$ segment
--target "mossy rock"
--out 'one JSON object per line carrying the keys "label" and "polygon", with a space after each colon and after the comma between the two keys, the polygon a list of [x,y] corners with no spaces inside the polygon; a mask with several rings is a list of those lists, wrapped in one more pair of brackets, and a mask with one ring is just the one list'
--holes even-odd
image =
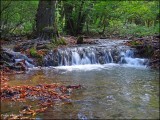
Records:
{"label": "mossy rock", "polygon": [[145,56],[150,57],[152,57],[153,53],[154,55],[154,50],[152,46],[151,45],[147,45],[145,46],[144,47],[144,52]]}
{"label": "mossy rock", "polygon": [[61,38],[57,41],[59,45],[66,45],[67,44],[64,38]]}
{"label": "mossy rock", "polygon": [[38,54],[37,50],[35,48],[31,48],[30,51],[30,53],[31,57],[36,58],[42,58],[42,56]]}
{"label": "mossy rock", "polygon": [[52,39],[52,42],[53,46],[63,45],[67,45],[67,44],[64,38],[62,37],[57,40]]}

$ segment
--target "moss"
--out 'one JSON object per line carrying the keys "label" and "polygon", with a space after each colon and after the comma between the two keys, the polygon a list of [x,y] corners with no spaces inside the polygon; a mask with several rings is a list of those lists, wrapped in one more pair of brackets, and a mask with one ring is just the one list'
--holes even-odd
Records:
{"label": "moss", "polygon": [[137,41],[131,41],[130,44],[134,46],[140,45],[142,44]]}
{"label": "moss", "polygon": [[64,38],[60,37],[62,38],[57,39],[59,40],[52,39],[52,46],[64,45],[68,45],[67,44]]}
{"label": "moss", "polygon": [[51,39],[51,43],[46,45],[47,49],[51,50],[52,49],[56,48],[60,45],[67,45],[67,44],[64,38],[60,37],[62,38],[58,38],[57,40],[53,39]]}
{"label": "moss", "polygon": [[31,57],[38,58],[42,58],[42,56],[38,54],[37,50],[34,48],[30,48],[30,53]]}
{"label": "moss", "polygon": [[32,48],[30,50],[30,54],[32,57],[36,56],[37,53],[36,49]]}
{"label": "moss", "polygon": [[58,42],[58,45],[66,45],[66,42],[64,38],[60,38],[57,42]]}
{"label": "moss", "polygon": [[43,53],[42,55],[41,51],[38,51],[34,48],[30,48],[30,56],[34,58],[35,63],[39,66],[42,66],[43,64]]}

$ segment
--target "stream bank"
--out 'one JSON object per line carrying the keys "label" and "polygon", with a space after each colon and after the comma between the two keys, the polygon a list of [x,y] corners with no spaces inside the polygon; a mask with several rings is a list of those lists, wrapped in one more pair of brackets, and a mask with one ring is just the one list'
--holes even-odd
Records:
{"label": "stream bank", "polygon": [[[43,41],[38,39],[30,40],[25,40],[27,39],[22,40],[19,38],[17,42],[10,42],[9,45],[3,44],[2,43],[3,48],[6,46],[8,46],[16,52],[19,52],[26,55],[26,57],[17,57],[19,55],[16,55],[17,58],[15,59],[20,59],[25,60],[27,59],[26,63],[24,61],[19,64],[21,64],[21,68],[22,70],[26,70],[28,66],[26,66],[27,65],[31,63],[32,64],[35,66],[44,66],[44,62],[43,58],[52,50],[56,53],[58,49],[66,49],[69,47],[76,47],[86,45],[94,45],[98,44],[98,41],[101,41],[106,40],[107,42],[107,39],[92,39],[88,37],[84,37],[83,44],[80,44],[82,45],[76,43],[76,38],[72,36],[68,36],[60,38],[66,41],[66,43],[65,45],[61,45],[55,46],[49,41]],[[159,51],[159,40],[158,36],[147,36],[149,37],[136,38],[133,40],[129,40],[123,44],[132,47],[130,48],[136,49],[135,56],[141,58],[149,59],[149,63],[148,66],[154,69],[159,69],[159,56],[160,58]],[[6,53],[3,51],[5,50],[0,50],[4,52],[1,53],[1,61],[6,61],[0,63],[3,65],[10,63],[13,64],[13,62],[11,62],[11,56],[14,56],[11,54],[9,55],[8,51],[6,56]],[[101,60],[103,62],[99,62],[102,64],[105,63]],[[10,64],[11,68],[17,69],[11,66]],[[53,64],[53,66],[57,65],[58,64]],[[31,61],[32,58],[32,63]],[[24,63],[26,64],[25,66]]]}

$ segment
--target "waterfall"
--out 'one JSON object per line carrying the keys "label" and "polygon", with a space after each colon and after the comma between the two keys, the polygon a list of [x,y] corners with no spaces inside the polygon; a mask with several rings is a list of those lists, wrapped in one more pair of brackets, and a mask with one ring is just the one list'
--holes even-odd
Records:
{"label": "waterfall", "polygon": [[85,46],[83,47],[75,47],[59,49],[55,52],[52,51],[44,57],[44,65],[47,66],[71,66],[78,65],[97,64],[101,64],[116,63],[121,64],[138,65],[145,65],[147,64],[147,60],[146,59],[134,58],[134,50],[129,48],[121,49],[110,48],[103,46]]}
{"label": "waterfall", "polygon": [[121,57],[121,58],[119,62],[121,64],[127,64],[137,66],[142,66],[147,64],[148,62],[148,60],[146,59],[138,58],[134,58],[134,51],[129,49],[129,50],[124,51],[126,52],[122,52],[120,53]]}
{"label": "waterfall", "polygon": [[[97,52],[95,48],[89,48],[91,47],[85,48],[80,48],[76,47],[78,48],[68,48],[64,50],[60,49],[59,48],[58,53],[54,53],[52,52],[45,56],[44,60],[45,66],[56,66],[56,62],[57,62],[57,66],[64,66],[77,65],[94,64],[101,64],[112,63],[113,61],[113,60],[112,56],[111,51],[103,50],[98,49],[98,51]],[[58,58],[58,60],[57,61],[54,59]]]}

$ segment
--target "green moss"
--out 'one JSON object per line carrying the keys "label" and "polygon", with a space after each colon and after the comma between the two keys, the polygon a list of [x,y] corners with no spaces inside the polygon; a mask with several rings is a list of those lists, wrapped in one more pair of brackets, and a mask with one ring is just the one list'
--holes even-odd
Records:
{"label": "green moss", "polygon": [[35,48],[31,48],[30,51],[30,55],[33,57],[37,55],[37,52]]}
{"label": "green moss", "polygon": [[67,44],[64,38],[60,37],[62,38],[58,38],[57,40],[53,39],[51,39],[51,43],[49,44],[47,44],[47,48],[50,49],[48,50],[56,48],[60,45],[67,45]]}
{"label": "green moss", "polygon": [[52,39],[52,46],[65,45],[67,44],[64,38],[60,37],[62,38],[60,38],[57,40]]}
{"label": "green moss", "polygon": [[31,48],[30,51],[30,55],[35,58],[42,58],[42,56],[38,54],[36,49],[35,48]]}
{"label": "green moss", "polygon": [[57,41],[59,45],[66,45],[66,42],[64,38],[61,38]]}
{"label": "green moss", "polygon": [[131,43],[130,41],[131,45],[137,46],[138,45],[142,45],[137,41],[131,41]]}

